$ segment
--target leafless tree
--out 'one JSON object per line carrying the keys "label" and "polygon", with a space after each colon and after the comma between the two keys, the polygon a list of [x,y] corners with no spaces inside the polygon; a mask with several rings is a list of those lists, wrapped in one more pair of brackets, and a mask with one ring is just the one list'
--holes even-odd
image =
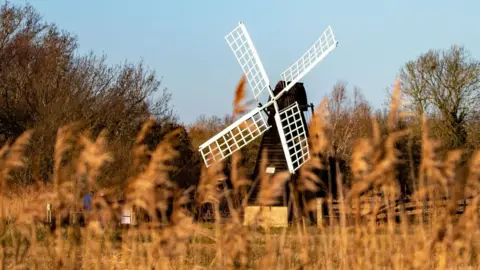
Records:
{"label": "leafless tree", "polygon": [[75,122],[81,123],[83,128],[91,130],[93,137],[102,130],[106,130],[118,161],[128,160],[129,149],[143,121],[150,116],[160,120],[176,121],[170,102],[171,95],[165,88],[159,93],[161,82],[153,71],[147,69],[143,62],[136,64],[126,62],[115,66],[107,65],[105,56],[98,57],[92,53],[81,55],[77,54],[78,40],[71,34],[60,29],[55,25],[44,22],[40,16],[30,5],[14,6],[7,2],[0,8],[0,140],[15,138],[27,129],[33,128],[35,132],[29,158],[38,160],[43,180],[48,180],[52,164],[52,153],[57,130],[61,126]]}
{"label": "leafless tree", "polygon": [[371,121],[371,109],[369,105],[363,97],[359,88],[355,87],[353,93],[353,99],[348,96],[346,82],[337,82],[334,86],[328,97],[329,120],[331,125],[333,152],[336,158],[340,158],[348,163],[351,155],[352,145],[356,139],[368,135],[370,131]]}
{"label": "leafless tree", "polygon": [[453,45],[447,50],[431,50],[421,55],[415,60],[407,62],[400,72],[401,87],[406,101],[405,107],[419,115],[437,115],[441,117],[442,125],[439,125],[448,139],[448,145],[453,148],[460,147],[464,147],[467,140],[466,123],[474,114],[480,104],[480,62],[472,58],[469,52],[462,46]]}

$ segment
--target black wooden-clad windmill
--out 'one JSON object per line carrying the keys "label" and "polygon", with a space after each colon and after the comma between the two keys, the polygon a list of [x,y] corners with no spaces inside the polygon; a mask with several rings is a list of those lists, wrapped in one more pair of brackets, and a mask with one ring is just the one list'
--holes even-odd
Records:
{"label": "black wooden-clad windmill", "polygon": [[[262,161],[262,153],[265,148],[267,151],[267,157],[266,172],[272,174],[283,171],[289,170],[282,143],[275,119],[275,110],[271,106],[268,110],[267,124],[272,127],[265,132],[262,137],[252,178],[256,179],[260,172]],[[305,114],[310,107],[313,112],[313,104],[308,104],[306,92],[303,83],[296,83],[292,88],[277,100],[278,110],[284,110],[298,102],[299,113],[294,117],[295,123],[290,122],[290,125],[294,125],[307,127],[307,123]],[[308,147],[306,150],[304,145],[297,145],[293,148],[294,144],[290,138],[309,138],[308,129],[304,128],[304,135],[301,129],[298,133],[292,127],[292,135],[286,135],[286,141],[290,141],[287,145],[290,150],[290,155],[294,154],[294,150],[309,154]],[[276,96],[285,86],[285,81],[279,81],[273,91]],[[256,185],[250,197],[250,201],[256,200],[259,185]],[[285,129],[288,130],[289,123],[287,123]],[[293,172],[296,176],[297,171]],[[283,204],[281,201],[277,204]],[[309,142],[305,141],[306,145]]]}
{"label": "black wooden-clad windmill", "polygon": [[[237,120],[232,124],[200,146],[199,150],[207,167],[214,163],[226,158],[263,134],[258,157],[254,172],[256,178],[261,162],[261,153],[264,148],[268,149],[268,158],[267,173],[273,173],[287,170],[294,175],[300,167],[310,158],[307,129],[304,113],[309,107],[304,86],[299,81],[338,45],[330,25],[320,36],[303,56],[281,74],[282,79],[278,82],[273,92],[270,87],[270,83],[259,57],[244,24],[240,22],[238,26],[225,37],[236,57],[245,75],[259,106]],[[258,98],[266,89],[269,94],[269,99],[263,106]]]}

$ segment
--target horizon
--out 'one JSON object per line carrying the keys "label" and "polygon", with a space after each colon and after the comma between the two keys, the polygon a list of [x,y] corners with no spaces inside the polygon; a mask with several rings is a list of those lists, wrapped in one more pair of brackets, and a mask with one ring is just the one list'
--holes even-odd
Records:
{"label": "horizon", "polygon": [[[213,3],[185,2],[165,3],[146,1],[143,6],[129,2],[116,2],[112,1],[92,2],[26,1],[39,12],[45,21],[52,23],[78,37],[80,54],[92,51],[96,54],[105,54],[109,64],[118,64],[126,60],[135,63],[143,59],[146,66],[154,70],[172,95],[172,104],[182,123],[191,124],[201,115],[222,117],[227,114],[231,114],[234,90],[242,75],[242,71],[224,38],[240,21],[244,22],[261,59],[273,87],[280,78],[280,73],[302,56],[327,27],[331,25],[339,46],[300,81],[305,85],[309,101],[317,105],[331,90],[336,82],[345,81],[350,95],[354,86],[359,88],[367,101],[376,109],[382,108],[386,97],[386,88],[392,86],[402,65],[431,49],[448,49],[452,44],[464,45],[474,58],[480,58],[480,33],[469,30],[476,20],[476,12],[480,7],[478,2],[459,2],[409,1],[385,3],[372,1],[359,3],[351,1],[321,3],[312,1],[298,5],[286,2],[263,1],[259,4],[249,1],[243,6],[222,2]],[[254,99],[249,86],[246,99]],[[280,20],[288,13],[290,20]]]}

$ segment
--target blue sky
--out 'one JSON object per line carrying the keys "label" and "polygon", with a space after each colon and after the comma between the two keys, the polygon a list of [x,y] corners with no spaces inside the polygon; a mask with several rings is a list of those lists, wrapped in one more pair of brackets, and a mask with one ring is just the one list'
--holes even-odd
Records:
{"label": "blue sky", "polygon": [[[28,0],[45,19],[78,36],[81,52],[92,50],[98,54],[105,53],[112,64],[119,63],[125,60],[136,62],[142,59],[162,77],[164,85],[172,92],[174,108],[184,123],[191,123],[200,115],[224,115],[231,112],[234,89],[241,76],[242,71],[224,38],[240,21],[244,22],[257,49],[273,87],[280,78],[280,73],[301,56],[328,25],[332,26],[340,45],[303,79],[310,102],[317,104],[338,80],[347,81],[350,92],[356,86],[360,87],[367,100],[376,108],[382,106],[385,98],[385,89],[393,84],[398,71],[405,62],[432,48],[439,49],[447,48],[453,44],[464,44],[476,58],[480,58],[480,19],[478,15],[480,1],[412,0],[392,1],[288,1],[282,0],[206,1],[140,1],[86,0],[80,1]],[[24,1],[13,1],[16,5]]]}

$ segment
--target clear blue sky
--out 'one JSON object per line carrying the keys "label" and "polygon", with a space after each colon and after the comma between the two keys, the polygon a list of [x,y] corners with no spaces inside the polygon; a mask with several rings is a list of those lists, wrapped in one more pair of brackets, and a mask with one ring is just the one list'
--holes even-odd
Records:
{"label": "clear blue sky", "polygon": [[54,23],[78,36],[82,53],[91,50],[97,53],[106,53],[111,63],[119,63],[126,59],[136,62],[143,58],[146,64],[164,78],[163,83],[173,94],[173,105],[184,123],[191,123],[201,114],[212,115],[223,115],[231,112],[234,88],[241,76],[241,70],[224,39],[225,35],[241,21],[245,22],[273,85],[279,80],[281,72],[300,57],[327,26],[331,24],[340,46],[303,79],[307,90],[309,101],[317,104],[338,80],[346,81],[351,91],[355,85],[361,88],[366,98],[377,108],[384,102],[385,88],[392,85],[401,65],[431,48],[442,49],[454,44],[464,44],[474,57],[480,58],[480,19],[479,15],[480,1],[413,0],[391,1],[287,1],[283,0],[205,1],[116,1],[110,0],[90,1],[30,0],[31,4],[49,21]]}

